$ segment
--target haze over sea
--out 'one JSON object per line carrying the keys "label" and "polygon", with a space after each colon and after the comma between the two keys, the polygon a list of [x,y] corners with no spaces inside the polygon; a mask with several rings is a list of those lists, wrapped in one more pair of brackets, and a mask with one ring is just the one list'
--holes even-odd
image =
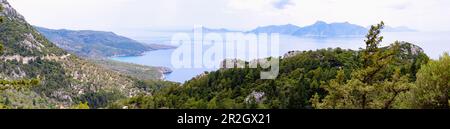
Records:
{"label": "haze over sea", "polygon": [[[450,49],[450,32],[386,32],[381,34],[384,36],[383,46],[390,44],[397,40],[409,42],[419,46],[423,49],[427,55],[434,59],[438,59],[444,52],[450,52],[449,47]],[[325,48],[335,48],[339,47],[345,49],[350,49],[357,50],[360,48],[364,47],[364,37],[358,38],[322,38],[318,39],[314,38],[303,38],[284,35],[280,35],[280,56],[290,51],[297,50],[313,50]],[[172,67],[171,59],[174,49],[169,50],[162,50],[145,52],[143,56],[127,57],[117,57],[111,58],[114,60],[145,65],[152,66],[161,66],[171,68],[174,72],[167,74],[165,79],[169,81],[180,82],[182,83],[207,71],[213,71],[218,69],[210,69],[204,68],[198,69],[176,69]],[[142,42],[147,43],[166,44],[170,45],[171,41],[171,36],[176,32],[150,31],[139,32],[136,32],[125,34],[127,36]]]}

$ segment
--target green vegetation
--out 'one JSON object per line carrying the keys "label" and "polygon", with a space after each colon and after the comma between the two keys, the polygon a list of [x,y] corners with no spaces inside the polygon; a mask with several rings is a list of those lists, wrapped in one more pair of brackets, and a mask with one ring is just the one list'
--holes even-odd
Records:
{"label": "green vegetation", "polygon": [[[17,109],[44,108],[55,109],[62,108],[85,109],[113,108],[120,109],[158,109],[162,108],[175,109],[311,109],[406,109],[414,108],[423,109],[450,109],[450,56],[446,53],[438,60],[430,60],[421,48],[410,43],[398,41],[387,47],[380,47],[383,37],[379,35],[385,23],[371,27],[365,42],[366,48],[359,50],[346,50],[339,48],[331,48],[312,51],[293,52],[283,57],[271,57],[271,59],[280,58],[280,74],[275,80],[266,80],[260,79],[260,72],[266,69],[258,68],[254,69],[243,68],[222,69],[199,76],[183,84],[147,79],[157,77],[153,75],[143,75],[152,70],[139,72],[140,66],[135,69],[126,69],[127,76],[116,72],[129,66],[116,65],[104,68],[106,66],[116,63],[106,62],[95,64],[67,53],[50,42],[25,21],[14,9],[8,8],[8,13],[0,7],[0,15],[5,17],[0,24],[0,109]],[[108,69],[116,69],[114,72]]]}
{"label": "green vegetation", "polygon": [[110,92],[101,91],[97,92],[91,92],[83,94],[75,99],[75,101],[79,102],[81,104],[87,104],[89,108],[97,109],[106,107],[108,104],[120,99],[121,98],[125,98],[125,96],[123,96],[119,93],[115,92]]}
{"label": "green vegetation", "polygon": [[[2,80],[0,77],[0,93],[4,94],[1,97],[0,95],[0,109],[5,109],[10,108],[12,107],[8,106],[11,102],[11,100],[6,97],[5,99],[4,95],[5,91],[8,90],[25,91],[29,91],[32,87],[33,86],[39,85],[40,82],[39,79],[32,79],[28,80],[24,79],[11,81],[6,80]],[[4,47],[2,42],[0,42],[0,56],[4,54]],[[4,23],[4,16],[0,17],[0,24]],[[0,11],[3,11],[3,6],[0,5]]]}
{"label": "green vegetation", "polygon": [[448,55],[444,55],[439,61],[431,61],[418,46],[405,42],[398,41],[387,47],[379,47],[383,39],[380,33],[385,23],[381,23],[372,27],[367,35],[366,48],[358,51],[344,50],[339,48],[297,52],[298,54],[281,58],[280,69],[280,74],[276,80],[261,80],[259,74],[263,69],[236,68],[230,69],[222,69],[202,75],[185,83],[181,86],[175,85],[167,86],[155,91],[150,95],[141,95],[118,101],[108,106],[112,108],[135,108],[156,109],[160,108],[179,109],[240,109],[244,108],[255,109],[259,108],[268,109],[361,109],[445,108],[449,108],[449,61]]}
{"label": "green vegetation", "polygon": [[87,103],[79,103],[79,104],[72,106],[71,109],[90,109],[90,108]]}
{"label": "green vegetation", "polygon": [[102,67],[142,80],[155,79],[161,79],[166,71],[167,72],[166,68],[152,67],[120,62],[109,60],[103,58],[114,56],[131,56],[140,55],[146,51],[172,48],[171,46],[157,45],[156,44],[146,45],[125,37],[117,35],[111,32],[91,31],[83,31],[61,30],[55,30],[39,27],[34,27],[41,33],[58,46],[67,51],[75,54]]}
{"label": "green vegetation", "polygon": [[423,66],[419,71],[417,75],[416,87],[413,88],[412,93],[413,108],[424,108],[428,109],[433,108],[443,108],[447,109],[450,108],[450,67],[450,56],[446,53],[437,61],[432,61],[426,65]]}
{"label": "green vegetation", "polygon": [[163,74],[164,74],[171,71],[167,68],[157,67],[146,66],[128,63],[121,62],[107,59],[92,59],[88,60],[90,61],[101,66],[102,67],[107,68],[111,70],[136,78],[140,80],[155,80],[163,78]]}
{"label": "green vegetation", "polygon": [[[344,80],[344,71],[340,71],[335,80],[331,80],[328,86],[325,86],[325,89],[329,94],[320,102],[321,95],[315,95],[311,102],[315,108],[324,108],[341,109],[339,108],[349,109],[353,108],[358,109],[365,109],[370,108],[383,109],[398,108],[394,106],[397,102],[399,96],[410,90],[412,86],[408,79],[409,74],[403,75],[400,72],[400,68],[395,66],[393,67],[388,65],[394,64],[395,54],[399,49],[400,44],[398,42],[393,44],[386,50],[380,50],[378,47],[382,41],[383,37],[379,37],[381,30],[384,26],[383,22],[376,26],[372,26],[367,37],[366,43],[367,47],[362,53],[362,67],[357,69],[352,72],[350,80]],[[393,75],[391,70],[395,70]]]}
{"label": "green vegetation", "polygon": [[55,30],[39,27],[34,27],[47,38],[57,45],[63,49],[82,57],[98,58],[99,57],[124,56],[133,56],[140,55],[146,51],[173,48],[172,46],[169,46],[153,44],[147,45],[125,37],[116,34],[112,32],[95,31],[85,30],[78,31],[62,29],[63,30]]}
{"label": "green vegetation", "polygon": [[3,55],[3,46],[4,45],[0,44],[0,55]]}
{"label": "green vegetation", "polygon": [[14,19],[4,18],[3,22],[0,25],[0,40],[3,44],[4,50],[4,55],[11,55],[34,56],[40,56],[52,54],[57,55],[63,55],[67,54],[67,53],[50,42],[44,37],[39,34],[35,31],[31,25],[19,22]]}
{"label": "green vegetation", "polygon": [[[127,108],[136,109],[153,109],[167,107],[173,107],[179,102],[171,100],[175,100],[176,96],[174,95],[170,95],[166,94],[172,92],[180,86],[180,84],[176,83],[163,81],[153,80],[146,80],[144,81],[136,81],[136,85],[141,89],[142,89],[148,92],[146,93],[137,95],[137,96],[125,99],[122,99],[108,105],[108,108],[119,109]],[[168,99],[168,98],[172,98],[173,99]]]}
{"label": "green vegetation", "polygon": [[[30,86],[37,85],[39,84],[39,80],[37,79],[32,79],[30,80],[16,80],[14,81],[0,80],[0,91],[3,91],[9,89],[15,89],[19,90],[31,88]],[[0,55],[2,55],[3,47],[2,43],[1,45],[0,43]]]}
{"label": "green vegetation", "polygon": [[[146,89],[137,87],[138,79],[115,72],[69,54],[64,50],[59,48],[43,36],[24,20],[23,17],[12,8],[6,8],[0,11],[0,15],[4,17],[2,23],[0,23],[0,44],[1,48],[0,63],[0,107],[10,109],[25,109],[42,108],[46,109],[75,108],[80,104],[85,104],[92,108],[104,108],[110,103],[120,99],[124,99],[130,96],[135,96],[139,94],[147,94]],[[1,6],[9,3],[2,2]]]}

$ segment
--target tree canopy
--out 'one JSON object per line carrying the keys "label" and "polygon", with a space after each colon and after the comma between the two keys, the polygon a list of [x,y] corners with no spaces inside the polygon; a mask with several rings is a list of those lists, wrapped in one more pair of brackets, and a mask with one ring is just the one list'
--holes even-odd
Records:
{"label": "tree canopy", "polygon": [[450,56],[446,52],[440,59],[436,61],[432,61],[422,67],[419,71],[417,75],[416,87],[412,91],[412,99],[414,107],[412,108],[423,108],[427,109],[438,108],[443,108],[447,109],[450,108],[450,67]]}
{"label": "tree canopy", "polygon": [[365,40],[366,48],[357,51],[334,48],[297,52],[293,55],[280,58],[280,74],[275,80],[260,80],[259,74],[263,69],[259,68],[255,69],[243,68],[222,69],[212,72],[208,72],[191,80],[180,86],[176,85],[162,88],[156,91],[151,95],[143,95],[119,101],[109,107],[114,108],[155,108],[208,109],[239,109],[244,108],[255,109],[259,108],[280,109],[309,109],[313,108],[324,109],[377,109],[410,108],[412,103],[411,98],[416,79],[416,75],[420,68],[430,60],[418,46],[405,42],[397,41],[386,47],[379,47],[382,41],[381,30],[385,26],[382,21],[379,25],[372,26]]}

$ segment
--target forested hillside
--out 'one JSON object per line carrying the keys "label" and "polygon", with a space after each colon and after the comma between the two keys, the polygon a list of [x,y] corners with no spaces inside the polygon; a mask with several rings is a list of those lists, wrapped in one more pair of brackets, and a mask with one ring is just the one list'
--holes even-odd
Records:
{"label": "forested hillside", "polygon": [[0,15],[1,19],[0,28],[0,44],[2,52],[0,54],[0,108],[73,108],[80,104],[88,104],[90,108],[103,108],[109,103],[119,99],[130,97],[142,93],[148,93],[139,82],[137,79],[100,67],[76,56],[70,54],[56,46],[34,29],[34,27],[27,23],[23,16],[16,12],[6,0],[0,0]]}
{"label": "forested hillside", "polygon": [[[155,72],[146,67],[134,65],[132,69],[127,66],[125,73],[135,75],[131,76],[116,72],[125,69],[119,63],[111,67],[108,63],[114,62],[102,62],[98,65],[69,53],[49,41],[27,22],[23,16],[16,12],[6,0],[0,0],[0,109],[65,109],[69,108],[82,109],[92,108],[139,109],[406,109],[450,109],[450,56],[444,53],[440,59],[434,60],[430,59],[419,46],[403,41],[396,41],[387,46],[380,46],[384,38],[381,33],[384,26],[383,22],[370,28],[365,41],[360,41],[367,47],[356,50],[350,50],[338,48],[333,48],[305,51],[292,51],[281,57],[272,57],[268,59],[280,59],[280,72],[278,78],[271,80],[261,79],[260,72],[268,70],[261,68],[240,68],[222,69],[212,72],[207,72],[183,84],[154,80],[143,80],[162,76],[149,74],[145,72]],[[254,62],[245,62],[249,64]]]}
{"label": "forested hillside", "polygon": [[276,80],[261,80],[259,75],[262,69],[237,69],[223,69],[200,76],[180,86],[172,86],[161,89],[153,93],[153,96],[142,95],[116,102],[109,107],[114,108],[124,107],[137,108],[214,109],[237,109],[246,108],[253,109],[257,108],[270,109],[379,109],[418,108],[448,108],[450,88],[449,79],[450,66],[448,53],[439,60],[430,60],[421,48],[410,43],[398,41],[386,47],[379,47],[382,40],[381,31],[384,27],[384,23],[371,27],[365,42],[366,48],[357,51],[338,48],[333,48],[310,51],[291,52],[281,57],[280,74]]}
{"label": "forested hillside", "polygon": [[154,44],[144,44],[129,38],[122,36],[116,34],[112,32],[108,32],[88,30],[79,30],[79,31],[63,29],[57,30],[40,27],[34,27],[47,38],[54,43],[59,47],[70,52],[74,53],[79,56],[85,57],[96,58],[100,57],[123,56],[134,56],[141,55],[147,51],[163,49],[170,49],[174,47],[169,46]]}

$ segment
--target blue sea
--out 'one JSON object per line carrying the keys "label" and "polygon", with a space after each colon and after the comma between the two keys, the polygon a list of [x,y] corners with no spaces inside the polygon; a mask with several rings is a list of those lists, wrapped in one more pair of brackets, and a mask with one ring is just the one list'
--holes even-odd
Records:
{"label": "blue sea", "polygon": [[[406,41],[417,45],[424,49],[428,56],[434,59],[438,59],[445,52],[450,52],[450,32],[387,32],[382,34],[385,38],[382,45],[385,46],[398,40],[401,41]],[[165,80],[183,83],[207,71],[214,71],[214,68],[187,68],[177,69],[172,66],[171,57],[175,49],[170,49],[145,52],[143,56],[127,57],[115,57],[110,59],[119,61],[133,63],[150,66],[161,66],[171,68],[173,72],[165,76]],[[289,51],[298,50],[313,50],[325,48],[333,48],[340,47],[340,48],[357,50],[364,47],[364,37],[356,38],[301,38],[292,36],[280,35],[280,44],[279,55],[283,55]],[[142,42],[150,44],[163,44],[170,45],[171,37],[175,32],[142,32],[138,34],[128,34],[127,36]]]}

